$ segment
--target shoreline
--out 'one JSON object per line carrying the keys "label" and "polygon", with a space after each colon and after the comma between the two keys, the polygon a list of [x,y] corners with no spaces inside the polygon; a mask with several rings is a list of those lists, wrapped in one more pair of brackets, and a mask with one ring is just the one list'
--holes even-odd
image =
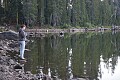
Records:
{"label": "shoreline", "polygon": [[[54,76],[52,77],[48,75],[43,73],[42,70],[42,68],[37,69],[39,70],[39,73],[35,74],[32,74],[31,71],[26,71],[25,73],[24,68],[24,64],[25,62],[23,61],[19,62],[20,60],[18,56],[17,55],[19,54],[13,54],[15,53],[19,53],[18,46],[10,47],[10,43],[11,45],[16,43],[16,41],[10,40],[0,40],[0,44],[1,44],[2,42],[5,47],[3,47],[0,45],[0,80],[61,80],[63,79],[58,79],[60,78]],[[69,80],[89,80],[86,76],[85,78],[83,77],[81,78],[74,78]],[[12,57],[11,56],[11,55],[15,55],[16,59]]]}
{"label": "shoreline", "polygon": [[[2,32],[4,33],[0,33],[0,35],[3,35],[3,36],[1,36],[0,37],[0,80],[62,80],[60,79],[59,78],[54,76],[50,76],[49,74],[45,74],[42,72],[42,68],[37,69],[40,71],[36,74],[32,74],[31,71],[26,71],[25,73],[24,68],[24,61],[19,62],[21,61],[20,60],[18,56],[19,52],[19,45],[17,39],[15,37],[18,35],[14,32],[12,32],[11,35],[9,33],[11,32],[6,33]],[[90,80],[87,78],[72,78],[74,79],[70,79],[73,80]],[[8,36],[6,35],[12,36],[12,38],[8,37],[5,36]],[[5,37],[5,38],[2,37],[4,36]],[[13,55],[14,57],[11,56]],[[3,34],[7,34],[5,35]]]}
{"label": "shoreline", "polygon": [[[57,79],[50,76],[42,73],[40,72],[36,74],[33,74],[29,71],[25,72],[24,69],[24,65],[23,65],[18,61],[19,57],[18,58],[19,50],[19,46],[18,42],[16,38],[17,34],[15,32],[9,33],[11,32],[6,33],[7,32],[4,32],[0,33],[0,80],[41,80],[39,79],[44,80],[62,80],[60,79],[57,78]],[[80,80],[90,80],[87,78],[88,79],[84,78],[81,78]],[[11,55],[15,55],[16,58],[12,58]],[[1,40],[1,35],[3,35],[5,38],[3,38]],[[8,36],[12,36],[12,38],[8,37],[7,38],[6,35],[10,35]],[[73,80],[77,80],[79,79],[70,79]],[[18,54],[13,54],[16,53]],[[6,34],[5,36],[4,33],[5,34]]]}
{"label": "shoreline", "polygon": [[[20,60],[17,53],[19,53],[19,48],[18,41],[5,39],[5,40],[0,39],[0,80],[41,80],[39,79],[48,80],[52,80],[52,78],[47,75],[43,74],[44,73],[33,74],[29,71],[25,72],[24,69],[24,65],[21,61],[21,63],[19,62]],[[13,55],[17,58],[16,59],[11,56],[12,55]]]}

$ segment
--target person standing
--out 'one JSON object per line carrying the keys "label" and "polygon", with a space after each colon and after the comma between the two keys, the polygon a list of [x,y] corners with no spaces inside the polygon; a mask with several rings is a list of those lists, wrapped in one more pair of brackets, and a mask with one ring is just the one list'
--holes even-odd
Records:
{"label": "person standing", "polygon": [[24,57],[25,45],[26,38],[26,34],[24,30],[26,29],[26,25],[21,25],[21,28],[19,30],[19,37],[20,49],[20,58],[22,59],[26,59]]}

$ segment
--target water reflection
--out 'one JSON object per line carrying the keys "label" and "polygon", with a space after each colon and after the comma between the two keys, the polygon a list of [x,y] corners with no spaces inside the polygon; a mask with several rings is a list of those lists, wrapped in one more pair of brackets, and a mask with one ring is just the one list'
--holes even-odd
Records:
{"label": "water reflection", "polygon": [[35,38],[31,40],[34,41],[30,43],[28,47],[29,49],[30,47],[31,51],[30,53],[26,55],[28,59],[28,63],[25,64],[26,67],[25,68],[26,71],[30,70],[33,72],[31,73],[36,73],[36,66],[40,66],[43,67],[43,72],[48,75],[57,79],[58,78],[63,79],[61,80],[66,80],[74,78],[81,78],[93,80],[117,80],[117,78],[120,79],[119,75],[118,69],[120,68],[120,61],[119,57],[120,49],[120,36],[119,32],[111,33],[112,32],[102,33],[94,33],[90,32],[92,33],[76,34],[64,34],[63,38],[58,35],[48,34],[49,35],[43,38]]}
{"label": "water reflection", "polygon": [[117,57],[117,62],[115,62],[116,64],[113,68],[111,61],[112,63],[112,59],[111,58],[108,60],[109,64],[106,64],[101,56],[100,68],[99,69],[101,70],[98,70],[102,73],[98,73],[99,77],[98,75],[99,80],[119,80],[120,79],[119,74],[120,74],[119,70],[120,66],[120,57]]}
{"label": "water reflection", "polygon": [[[68,64],[67,68],[68,72],[67,70],[68,74],[68,75],[67,78],[68,76],[67,80],[69,80],[73,79],[72,66],[72,49],[70,49],[68,56]],[[67,49],[68,51],[68,48]]]}

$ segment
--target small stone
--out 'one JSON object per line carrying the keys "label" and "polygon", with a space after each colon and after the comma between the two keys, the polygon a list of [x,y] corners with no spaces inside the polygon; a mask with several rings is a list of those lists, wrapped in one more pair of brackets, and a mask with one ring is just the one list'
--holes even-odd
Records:
{"label": "small stone", "polygon": [[8,66],[2,66],[1,69],[2,72],[7,72],[9,68]]}
{"label": "small stone", "polygon": [[1,48],[0,46],[0,50],[3,50],[2,46]]}
{"label": "small stone", "polygon": [[27,71],[26,74],[31,74],[31,72],[29,71]]}
{"label": "small stone", "polygon": [[1,52],[2,54],[6,52],[4,50],[0,50],[0,54]]}
{"label": "small stone", "polygon": [[14,66],[14,69],[23,69],[21,68],[23,67],[18,64]]}
{"label": "small stone", "polygon": [[15,63],[11,58],[9,61],[9,64],[14,65]]}
{"label": "small stone", "polygon": [[6,53],[2,53],[2,56],[6,56]]}

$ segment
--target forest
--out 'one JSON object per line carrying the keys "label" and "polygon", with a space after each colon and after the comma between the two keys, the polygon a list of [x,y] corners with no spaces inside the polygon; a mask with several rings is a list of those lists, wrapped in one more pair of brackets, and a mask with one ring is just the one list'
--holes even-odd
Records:
{"label": "forest", "polygon": [[78,28],[83,27],[88,27],[105,26],[110,26],[114,25],[119,26],[120,24],[120,0],[0,0],[1,4],[0,5],[0,25],[3,25],[4,23],[8,24],[13,25],[25,24],[30,27],[38,26],[40,28],[44,27],[45,28],[51,27],[58,28],[65,28],[74,27]]}

